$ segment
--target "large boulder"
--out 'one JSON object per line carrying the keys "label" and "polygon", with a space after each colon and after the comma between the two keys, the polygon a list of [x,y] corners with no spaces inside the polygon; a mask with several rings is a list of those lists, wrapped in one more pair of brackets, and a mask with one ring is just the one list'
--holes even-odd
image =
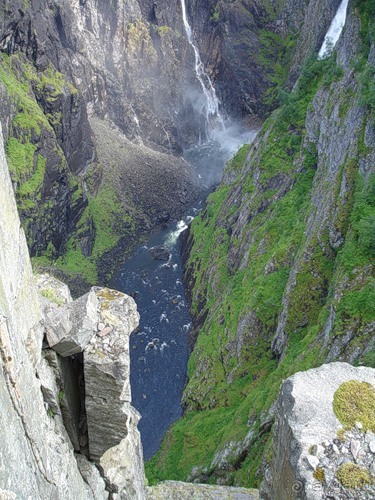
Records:
{"label": "large boulder", "polygon": [[[296,499],[317,500],[323,498],[375,498],[374,480],[375,476],[375,437],[373,433],[375,426],[375,369],[363,367],[354,367],[346,363],[333,363],[295,374],[283,383],[279,396],[273,442],[273,455],[271,465],[266,472],[260,491],[261,498],[269,500],[289,500]],[[349,422],[343,415],[339,406],[350,400],[350,408],[355,410],[359,404],[357,415]],[[359,407],[367,397],[364,413]],[[347,390],[354,386],[354,393]],[[363,389],[363,398],[360,394]]]}
{"label": "large boulder", "polygon": [[69,303],[64,307],[55,308],[47,313],[45,321],[45,329],[47,341],[50,347],[63,357],[67,357],[82,352],[88,344],[96,330],[98,321],[97,309],[98,303],[96,295],[92,290],[73,302]]}

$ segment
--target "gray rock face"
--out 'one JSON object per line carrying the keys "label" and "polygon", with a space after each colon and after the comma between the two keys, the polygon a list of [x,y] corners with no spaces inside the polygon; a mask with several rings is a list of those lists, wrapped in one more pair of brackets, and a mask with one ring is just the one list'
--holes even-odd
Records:
{"label": "gray rock face", "polygon": [[91,459],[98,461],[105,451],[118,444],[128,434],[128,417],[124,409],[124,403],[130,404],[131,398],[129,372],[129,337],[139,324],[139,316],[133,299],[121,293],[114,290],[95,288],[95,294],[99,303],[99,324],[101,328],[92,339],[84,354],[84,366],[86,401],[86,409],[89,434],[89,450]]}
{"label": "gray rock face", "polygon": [[84,354],[85,400],[89,441],[89,458],[99,463],[109,489],[115,493],[119,493],[121,499],[143,499],[144,479],[143,454],[137,425],[140,417],[138,413],[130,404],[131,398],[129,374],[129,336],[139,325],[139,316],[133,299],[119,292],[105,288],[94,288],[99,304],[99,319],[97,335],[92,339]]}
{"label": "gray rock face", "polygon": [[39,293],[43,314],[46,315],[52,307],[59,307],[63,305],[66,305],[73,301],[69,288],[66,284],[55,278],[47,274],[34,274],[35,282]]}
{"label": "gray rock face", "polygon": [[49,346],[62,356],[67,357],[82,352],[88,344],[95,332],[98,320],[97,311],[98,300],[95,293],[92,291],[65,306],[53,310],[47,314],[45,324],[46,335]]}
{"label": "gray rock face", "polygon": [[[89,488],[80,475],[72,448],[66,435],[61,417],[57,414],[53,417],[46,405],[51,403],[53,395],[57,400],[56,388],[53,384],[53,376],[41,356],[43,333],[41,323],[42,315],[34,282],[25,237],[20,225],[11,183],[4,155],[2,133],[0,128],[0,187],[2,199],[2,209],[0,213],[0,397],[0,446],[1,450],[0,463],[0,496],[7,498],[30,498],[37,499],[54,498],[58,499],[93,498]],[[41,378],[36,378],[35,371]]]}
{"label": "gray rock face", "polygon": [[89,462],[85,456],[76,454],[76,456],[78,467],[82,476],[89,486],[92,492],[94,500],[105,500],[109,498],[109,493],[106,489],[106,485],[95,464]]}
{"label": "gray rock face", "polygon": [[[139,319],[134,300],[116,291],[97,289],[73,302],[67,288],[59,281],[44,275],[38,277],[39,298],[34,282],[25,237],[20,225],[10,178],[4,155],[2,132],[0,127],[0,188],[2,195],[2,210],[0,214],[0,360],[0,497],[10,499],[22,498],[68,500],[103,500],[108,498],[107,487],[121,499],[144,499],[144,471],[141,442],[137,426],[139,415],[130,405],[129,364],[129,335],[138,325]],[[44,328],[41,304],[48,317],[46,323],[54,326],[53,334],[60,338],[57,347],[64,356],[72,353],[72,342],[82,350],[93,335],[97,334],[86,350],[86,405],[91,455],[98,461],[106,482],[102,478],[97,467],[82,456],[74,455],[73,449],[82,450],[80,426],[81,408],[80,381],[72,360],[61,357],[55,352],[47,348],[41,357]],[[65,342],[69,349],[62,348]],[[99,302],[100,318],[97,312]]]}
{"label": "gray rock face", "polygon": [[[341,384],[350,380],[366,381],[375,387],[375,369],[361,367],[357,368],[345,363],[332,363],[308,371],[295,374],[283,383],[278,400],[277,417],[273,441],[273,456],[270,469],[266,473],[260,491],[260,496],[266,500],[290,500],[295,499],[318,500],[327,496],[337,498],[359,498],[362,493],[350,491],[340,486],[337,480],[336,489],[332,486],[339,464],[357,459],[360,448],[366,453],[364,433],[359,430],[352,431],[352,438],[349,437],[346,453],[342,442],[337,448],[337,434],[342,426],[333,411],[333,396]],[[318,466],[323,469],[328,483],[318,481],[313,475]],[[371,492],[364,490],[362,498],[371,498]],[[332,457],[337,457],[338,450],[341,460]],[[335,454],[334,443],[337,449]]]}
{"label": "gray rock face", "polygon": [[215,486],[200,484],[194,484],[175,481],[165,481],[153,487],[147,488],[147,500],[186,500],[190,499],[199,500],[258,500],[259,496],[258,491],[254,489],[239,488],[220,486]]}

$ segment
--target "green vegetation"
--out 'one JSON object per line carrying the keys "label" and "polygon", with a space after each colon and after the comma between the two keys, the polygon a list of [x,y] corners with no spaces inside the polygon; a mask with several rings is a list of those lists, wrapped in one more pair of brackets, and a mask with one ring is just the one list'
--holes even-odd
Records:
{"label": "green vegetation", "polygon": [[156,31],[161,37],[168,34],[173,33],[173,31],[171,27],[167,26],[155,26]]}
{"label": "green vegetation", "polygon": [[54,289],[50,288],[45,288],[47,289],[42,289],[40,292],[41,295],[57,305],[59,307],[64,304],[64,300],[60,297],[59,296]]}
{"label": "green vegetation", "polygon": [[[77,232],[68,240],[64,254],[55,261],[54,265],[69,275],[80,275],[87,281],[92,284],[96,283],[98,279],[98,266],[104,254],[114,248],[121,238],[134,231],[132,218],[127,215],[118,198],[114,190],[108,187],[103,187],[96,196],[88,195],[88,205],[77,225]],[[77,242],[83,235],[92,233],[93,230],[93,245],[91,255],[88,257],[84,255],[81,247]],[[38,260],[42,265],[43,263],[39,258]]]}
{"label": "green vegetation", "polygon": [[[45,177],[47,165],[47,159],[40,153],[45,137],[53,137],[52,123],[57,125],[58,117],[54,115],[46,115],[36,100],[34,92],[42,91],[55,99],[66,90],[71,93],[77,92],[72,85],[66,82],[60,73],[50,67],[39,74],[23,55],[8,56],[1,53],[2,63],[0,67],[0,81],[5,85],[10,99],[16,107],[17,111],[11,124],[10,135],[6,145],[6,153],[12,179],[16,186],[16,196],[22,219],[25,223],[39,217],[45,217],[50,205],[49,200],[41,200],[41,193]],[[63,158],[61,150],[59,155]],[[61,112],[58,118],[61,119]]]}
{"label": "green vegetation", "polygon": [[348,462],[340,466],[336,474],[337,478],[344,487],[352,489],[363,488],[365,485],[374,483],[368,470],[363,467],[357,465],[353,463]]}
{"label": "green vegetation", "polygon": [[358,79],[360,83],[361,93],[361,103],[367,107],[372,123],[375,124],[375,67],[367,61],[370,52],[371,42],[375,37],[375,27],[373,21],[375,14],[375,3],[371,0],[356,0],[355,4],[361,20],[361,39],[362,41],[361,56],[356,64],[358,71]]}
{"label": "green vegetation", "polygon": [[352,380],[342,384],[334,395],[333,407],[335,414],[342,424],[351,428],[355,426],[356,422],[361,422],[364,431],[370,430],[375,433],[375,388],[369,383]]}
{"label": "green vegetation", "polygon": [[[322,341],[322,332],[334,308],[332,332],[329,341],[350,330],[353,338],[350,346],[362,348],[370,340],[366,328],[374,318],[374,281],[369,270],[369,258],[374,255],[374,180],[359,175],[359,161],[369,153],[363,138],[364,123],[357,137],[357,153],[345,159],[329,189],[334,199],[334,212],[330,215],[333,227],[342,240],[335,248],[329,229],[307,229],[317,208],[310,200],[313,184],[320,186],[321,180],[315,178],[318,162],[321,175],[327,168],[314,143],[307,141],[305,125],[307,112],[312,109],[312,100],[319,90],[325,95],[326,115],[330,116],[337,97],[333,92],[344,75],[333,55],[322,61],[310,58],[302,69],[300,78],[292,93],[277,90],[282,106],[267,119],[255,148],[244,147],[227,166],[227,179],[234,179],[232,186],[222,185],[209,197],[206,209],[192,224],[193,245],[188,264],[191,280],[193,310],[198,317],[206,317],[188,364],[189,381],[184,393],[185,416],[170,428],[160,450],[145,466],[150,483],[165,479],[185,480],[196,467],[213,483],[222,472],[215,470],[214,455],[228,448],[228,467],[224,477],[228,485],[258,486],[261,479],[257,472],[262,460],[271,460],[270,433],[261,424],[275,400],[281,381],[296,372],[317,366],[325,360],[325,346]],[[290,288],[284,328],[285,343],[280,360],[276,358],[271,347],[283,306],[283,297],[288,284]],[[360,99],[357,91],[350,89],[340,94],[339,118],[345,123],[349,109],[346,102]],[[247,434],[252,433],[252,441],[239,452]],[[371,350],[361,362],[375,360]],[[320,482],[325,478],[318,471]],[[242,219],[239,224],[237,217],[240,212]]]}
{"label": "green vegetation", "polygon": [[211,13],[210,20],[214,23],[218,23],[220,19],[221,0],[219,0],[214,6],[212,10],[212,15]]}
{"label": "green vegetation", "polygon": [[262,29],[259,35],[261,45],[261,49],[258,56],[258,62],[262,65],[269,80],[270,85],[263,98],[264,103],[269,109],[273,109],[282,103],[282,95],[288,80],[293,50],[296,43],[296,36],[290,35],[283,37],[277,34],[273,31]]}
{"label": "green vegetation", "polygon": [[241,170],[244,164],[246,156],[249,150],[250,146],[250,145],[246,144],[241,147],[237,153],[228,163],[226,169],[237,173]]}
{"label": "green vegetation", "polygon": [[[42,106],[38,104],[36,95],[41,95],[48,104],[56,101],[65,94],[75,96],[78,91],[54,68],[49,66],[42,72],[38,72],[23,55],[8,56],[2,53],[2,63],[0,67],[0,80],[5,86],[10,98],[16,107],[17,111],[11,125],[10,136],[6,145],[7,158],[12,179],[16,186],[16,198],[26,232],[30,240],[35,235],[28,232],[28,224],[51,219],[55,204],[55,199],[41,198],[47,170],[65,172],[71,194],[70,204],[73,208],[82,203],[84,196],[81,180],[71,174],[62,151],[57,144],[53,129],[61,123],[62,111],[54,113],[46,113]],[[115,193],[108,188],[102,188],[96,197],[89,194],[88,205],[77,224],[77,229],[66,244],[64,254],[55,261],[58,253],[50,240],[42,254],[33,259],[35,265],[49,267],[52,263],[69,275],[78,274],[94,285],[97,279],[97,268],[100,258],[118,243],[120,236],[126,234],[125,225],[130,231],[132,227],[130,217],[126,215]],[[85,257],[78,242],[81,237],[90,237],[91,232],[94,239],[92,254],[89,258]],[[48,166],[47,159],[43,154],[45,150],[48,155]],[[54,149],[51,153],[51,143]]]}

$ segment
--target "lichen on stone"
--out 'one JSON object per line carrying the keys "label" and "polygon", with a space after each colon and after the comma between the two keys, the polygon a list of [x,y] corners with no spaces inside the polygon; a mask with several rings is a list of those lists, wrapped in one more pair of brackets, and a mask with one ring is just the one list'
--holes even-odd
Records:
{"label": "lichen on stone", "polygon": [[351,427],[355,426],[356,422],[361,422],[364,431],[370,430],[375,433],[375,389],[370,383],[364,382],[360,382],[356,380],[351,380],[342,384],[334,394],[333,408],[336,416],[343,425]]}
{"label": "lichen on stone", "polygon": [[108,288],[104,288],[98,293],[98,297],[111,301],[117,299],[121,296],[124,295],[120,292]]}
{"label": "lichen on stone", "polygon": [[336,474],[337,478],[344,487],[349,488],[361,488],[366,485],[373,483],[370,473],[366,469],[355,464],[350,462],[348,462],[342,465],[341,465]]}
{"label": "lichen on stone", "polygon": [[40,292],[41,295],[57,305],[59,307],[63,305],[64,304],[64,300],[58,296],[57,292],[51,288],[46,288],[48,289],[42,289]]}
{"label": "lichen on stone", "polygon": [[313,474],[314,478],[318,481],[322,483],[325,481],[325,474],[324,470],[320,467],[317,467]]}

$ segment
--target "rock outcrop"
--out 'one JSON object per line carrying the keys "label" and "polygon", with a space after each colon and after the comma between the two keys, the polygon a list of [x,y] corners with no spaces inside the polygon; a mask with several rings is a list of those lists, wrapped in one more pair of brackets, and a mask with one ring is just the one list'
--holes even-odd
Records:
{"label": "rock outcrop", "polygon": [[98,316],[97,312],[98,304],[97,298],[95,293],[92,291],[62,307],[54,307],[47,315],[45,319],[45,331],[48,344],[55,351],[63,357],[68,357],[83,352],[92,337],[98,322]]}
{"label": "rock outcrop", "polygon": [[[2,133],[0,128],[0,184],[3,204],[0,216],[0,401],[1,410],[0,417],[0,494],[1,498],[107,499],[110,492],[116,492],[119,499],[144,499],[144,471],[141,445],[137,424],[140,417],[131,406],[129,379],[129,334],[137,326],[139,317],[133,299],[114,291],[98,289],[73,302],[67,286],[45,275],[38,276],[38,289],[34,281],[24,233],[21,228],[3,148]],[[82,353],[86,349],[87,355],[86,385],[83,378]],[[50,339],[61,331],[64,340],[56,343]],[[79,453],[86,453],[101,465],[97,465]],[[51,350],[42,339],[47,332],[46,339],[57,352]],[[100,400],[102,404],[101,411],[92,402]],[[52,324],[55,335],[51,335]]]}
{"label": "rock outcrop", "polygon": [[[312,500],[324,498],[372,498],[375,493],[373,484],[375,469],[375,456],[371,446],[375,446],[375,412],[375,369],[360,367],[356,368],[346,363],[332,363],[321,367],[296,374],[285,381],[282,385],[278,401],[273,439],[272,460],[270,468],[266,470],[265,477],[260,490],[261,499],[270,500],[276,499],[284,500],[301,499]],[[371,385],[373,396],[372,403],[367,401],[368,411],[372,413],[372,431],[365,427],[368,422],[363,420],[363,414],[353,404],[352,411],[357,410],[356,423],[352,429],[340,422],[334,411],[334,397],[340,387],[349,381],[357,381],[360,387],[363,382]],[[358,483],[349,487],[339,474],[344,464],[353,464],[366,478],[366,471],[369,479],[368,484],[358,476]],[[347,400],[353,399],[353,394],[347,394]]]}
{"label": "rock outcrop", "polygon": [[43,333],[41,322],[42,316],[32,272],[24,233],[21,229],[12,187],[5,159],[1,130],[0,133],[0,181],[2,196],[2,207],[0,219],[0,350],[1,354],[0,389],[1,408],[0,417],[1,439],[0,478],[1,495],[7,495],[12,498],[94,498],[78,470],[72,447],[66,435],[61,417],[57,414],[52,418],[52,410],[46,404],[42,390],[42,381],[34,375],[50,371],[41,356]]}
{"label": "rock outcrop", "polygon": [[99,319],[97,330],[84,354],[85,397],[89,439],[89,454],[91,459],[98,461],[103,454],[110,448],[119,444],[121,440],[127,436],[129,426],[135,415],[135,409],[128,415],[131,400],[130,379],[129,336],[137,328],[139,321],[139,316],[133,299],[121,293],[107,289],[96,289],[96,293],[99,303]]}

